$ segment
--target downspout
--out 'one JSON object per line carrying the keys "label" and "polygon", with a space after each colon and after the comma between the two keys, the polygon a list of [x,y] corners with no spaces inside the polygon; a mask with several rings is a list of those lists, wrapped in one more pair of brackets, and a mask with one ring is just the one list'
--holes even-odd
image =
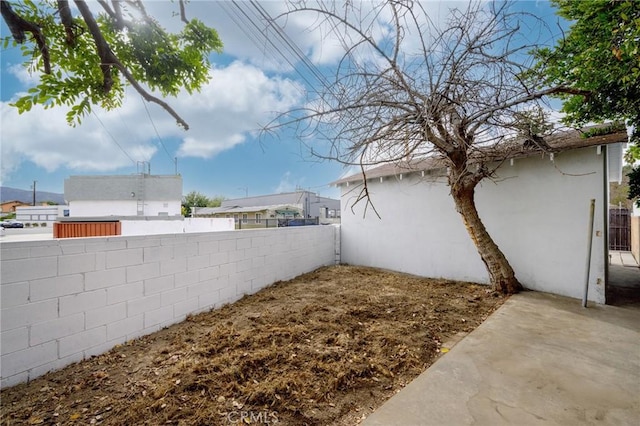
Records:
{"label": "downspout", "polygon": [[604,289],[605,305],[606,303],[607,290],[609,283],[609,215],[608,211],[609,205],[609,180],[608,157],[608,146],[603,146],[602,153],[603,151],[603,195],[604,199],[603,206],[603,237],[604,269]]}

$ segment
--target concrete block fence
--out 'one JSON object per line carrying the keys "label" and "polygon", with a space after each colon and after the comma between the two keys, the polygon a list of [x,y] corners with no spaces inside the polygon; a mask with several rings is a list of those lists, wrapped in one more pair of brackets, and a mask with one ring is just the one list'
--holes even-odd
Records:
{"label": "concrete block fence", "polygon": [[116,345],[182,321],[189,314],[209,310],[237,300],[245,294],[253,293],[279,280],[286,280],[325,265],[334,264],[339,257],[339,226],[309,226],[296,228],[263,229],[193,234],[104,237],[1,243],[0,295],[1,305],[0,328],[0,364],[1,386],[5,387],[33,379],[47,372],[107,351]]}

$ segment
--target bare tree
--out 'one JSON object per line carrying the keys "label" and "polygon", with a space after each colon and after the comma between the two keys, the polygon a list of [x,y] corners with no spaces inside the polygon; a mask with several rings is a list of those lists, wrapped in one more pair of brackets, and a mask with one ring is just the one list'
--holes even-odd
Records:
{"label": "bare tree", "polygon": [[[373,164],[400,163],[408,168],[415,160],[437,155],[446,167],[451,196],[468,232],[485,264],[494,288],[505,293],[516,293],[521,287],[506,257],[487,231],[477,211],[474,199],[475,188],[484,178],[491,178],[509,153],[504,148],[515,134],[525,135],[531,149],[545,150],[544,131],[537,113],[540,101],[547,95],[569,90],[561,87],[542,88],[524,78],[528,54],[538,38],[532,28],[523,26],[537,18],[510,11],[507,2],[496,4],[482,2],[466,5],[464,10],[451,10],[449,19],[443,24],[432,21],[426,9],[430,4],[401,0],[391,0],[376,6],[366,3],[335,4],[294,2],[287,13],[276,19],[285,19],[289,14],[302,13],[315,15],[317,27],[330,28],[332,34],[343,46],[345,52],[330,82],[303,108],[287,112],[272,127],[294,125],[302,138],[325,136],[331,143],[327,152],[313,151],[316,155],[360,167],[365,175]],[[370,203],[365,179],[358,201]]]}

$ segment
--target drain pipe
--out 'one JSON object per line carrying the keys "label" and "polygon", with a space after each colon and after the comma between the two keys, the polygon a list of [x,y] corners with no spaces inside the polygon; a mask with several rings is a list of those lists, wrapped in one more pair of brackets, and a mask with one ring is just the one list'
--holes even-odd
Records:
{"label": "drain pipe", "polygon": [[591,199],[590,204],[589,224],[588,239],[588,247],[586,265],[586,277],[584,289],[584,293],[582,301],[582,306],[586,308],[587,304],[588,289],[590,274],[591,257],[592,249],[593,233],[594,223],[595,199]]}

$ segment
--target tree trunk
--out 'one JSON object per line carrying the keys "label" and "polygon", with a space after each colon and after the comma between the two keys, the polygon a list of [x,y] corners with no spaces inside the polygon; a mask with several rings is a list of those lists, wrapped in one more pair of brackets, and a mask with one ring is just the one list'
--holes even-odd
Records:
{"label": "tree trunk", "polygon": [[460,214],[467,230],[476,247],[478,252],[488,271],[493,289],[504,294],[515,294],[523,288],[515,276],[514,272],[507,259],[487,231],[478,214],[475,204],[474,196],[476,182],[462,182],[459,180],[451,185],[451,191],[457,210]]}

